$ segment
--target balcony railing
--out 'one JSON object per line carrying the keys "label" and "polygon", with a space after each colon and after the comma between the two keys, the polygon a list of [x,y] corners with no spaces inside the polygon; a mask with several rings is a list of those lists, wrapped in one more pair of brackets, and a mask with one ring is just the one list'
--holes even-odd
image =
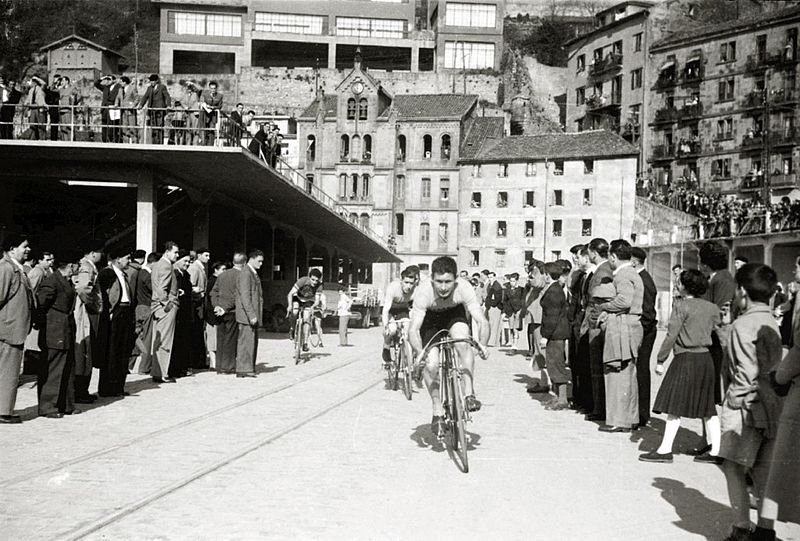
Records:
{"label": "balcony railing", "polygon": [[704,79],[704,68],[699,59],[698,60],[687,65],[682,74],[681,79],[681,84],[688,85],[699,83]]}
{"label": "balcony railing", "polygon": [[703,104],[700,102],[692,104],[686,105],[678,111],[678,120],[682,121],[686,121],[698,119],[702,116],[703,112]]}
{"label": "balcony railing", "polygon": [[771,186],[778,188],[790,188],[798,186],[797,181],[797,173],[787,173],[785,174],[771,175],[769,181]]}
{"label": "balcony railing", "polygon": [[777,105],[785,104],[789,104],[797,102],[798,98],[797,91],[793,88],[785,88],[772,91],[769,97],[770,103]]}
{"label": "balcony railing", "polygon": [[764,103],[765,93],[763,90],[754,90],[746,94],[741,106],[746,109],[750,109],[759,108],[763,107]]}
{"label": "balcony railing", "polygon": [[764,52],[759,54],[748,55],[745,65],[745,73],[757,73],[780,61],[780,55],[772,54]]}
{"label": "balcony railing", "polygon": [[742,177],[740,185],[740,191],[745,192],[750,192],[759,190],[764,187],[764,179],[763,174],[759,173],[750,173]]}
{"label": "balcony railing", "polygon": [[672,145],[657,145],[653,147],[652,154],[652,160],[661,160],[672,159],[675,155],[675,147]]}
{"label": "balcony railing", "polygon": [[656,111],[654,119],[654,123],[672,123],[678,120],[679,116],[677,108],[672,107],[664,107]]}
{"label": "balcony railing", "polygon": [[764,141],[763,135],[760,133],[748,133],[742,138],[741,149],[757,149],[763,147]]}
{"label": "balcony railing", "polygon": [[592,77],[598,76],[604,73],[620,68],[622,65],[623,59],[623,55],[618,53],[609,53],[604,59],[593,62],[589,67],[589,76]]}
{"label": "balcony railing", "polygon": [[662,91],[673,87],[677,85],[678,81],[678,76],[674,73],[667,74],[661,73],[658,78],[652,89],[656,91]]}
{"label": "balcony railing", "polygon": [[800,138],[798,132],[794,129],[788,129],[774,133],[771,133],[769,137],[769,142],[772,147],[791,146],[797,145]]}
{"label": "balcony railing", "polygon": [[702,142],[699,140],[683,140],[678,143],[677,148],[677,158],[685,158],[700,155],[703,151]]}
{"label": "balcony railing", "polygon": [[586,102],[587,109],[591,111],[595,111],[611,107],[619,107],[621,103],[621,95],[603,95],[594,95],[587,99]]}

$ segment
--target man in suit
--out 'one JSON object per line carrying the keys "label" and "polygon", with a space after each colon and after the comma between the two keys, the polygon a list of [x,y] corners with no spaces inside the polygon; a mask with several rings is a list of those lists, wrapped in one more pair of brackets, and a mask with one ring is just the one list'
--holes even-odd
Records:
{"label": "man in suit", "polygon": [[92,404],[98,397],[89,393],[93,365],[103,365],[104,344],[103,335],[105,328],[101,323],[102,298],[97,278],[98,274],[97,263],[102,259],[102,251],[97,247],[92,247],[84,252],[84,257],[78,262],[78,271],[73,280],[78,297],[76,301],[74,314],[76,323],[75,354],[75,373],[74,380],[75,402],[81,404]]}
{"label": "man in suit", "polygon": [[588,336],[581,334],[581,328],[585,314],[585,291],[587,276],[587,270],[590,265],[587,246],[583,245],[576,245],[571,251],[573,259],[574,270],[569,279],[569,303],[568,318],[570,325],[570,332],[568,356],[571,372],[573,388],[572,393],[573,407],[585,414],[591,412],[592,408],[591,373],[588,360]]}
{"label": "man in suit", "polygon": [[94,82],[94,87],[101,92],[101,121],[102,125],[101,132],[103,142],[119,142],[119,129],[120,119],[117,112],[112,114],[110,110],[117,103],[117,96],[120,88],[114,75],[106,75]]}
{"label": "man in suit", "polygon": [[592,393],[593,411],[585,417],[592,421],[605,419],[606,410],[605,403],[605,385],[603,363],[604,335],[598,324],[599,315],[598,304],[595,299],[594,290],[600,285],[613,281],[613,270],[607,260],[609,246],[607,241],[602,238],[593,238],[587,246],[589,259],[593,266],[587,288],[587,299],[584,319],[580,332],[588,334],[588,355],[592,386]]}
{"label": "man in suit", "polygon": [[0,139],[13,139],[13,125],[16,106],[22,98],[22,94],[18,88],[17,82],[11,79],[6,80],[0,75]]}
{"label": "man in suit", "polygon": [[160,82],[160,77],[156,74],[149,75],[149,85],[139,101],[138,108],[148,107],[147,116],[152,133],[152,144],[161,144],[163,140],[163,129],[166,110],[171,104],[171,99],[168,91],[165,85]]}
{"label": "man in suit", "polygon": [[551,281],[542,294],[540,302],[542,309],[542,321],[541,330],[542,342],[546,343],[545,352],[546,360],[541,372],[540,380],[547,386],[548,375],[552,383],[556,399],[550,402],[546,407],[552,410],[561,410],[569,408],[567,398],[567,384],[571,378],[570,370],[567,366],[565,343],[569,336],[568,303],[564,290],[564,286],[568,278],[566,268],[558,261],[546,263],[545,270]]}
{"label": "man in suit", "polygon": [[189,265],[188,272],[192,288],[191,294],[194,313],[194,319],[192,320],[190,360],[190,366],[194,369],[205,369],[208,365],[205,338],[205,298],[208,279],[206,267],[210,259],[210,251],[205,248],[197,248],[195,252],[195,260]]}
{"label": "man in suit", "polygon": [[131,252],[129,265],[124,271],[132,288],[132,299],[131,308],[133,316],[134,326],[134,337],[129,362],[129,370],[133,369],[136,359],[140,352],[135,342],[136,332],[136,308],[138,305],[138,276],[145,261],[146,255],[146,251],[137,249]]}
{"label": "man in suit", "polygon": [[201,139],[204,145],[209,145],[214,143],[214,133],[217,121],[219,117],[219,112],[223,105],[223,94],[218,91],[218,86],[217,82],[213,80],[209,82],[209,88],[203,93],[200,105],[200,127],[203,131]]}
{"label": "man in suit", "polygon": [[488,344],[489,347],[496,347],[500,341],[501,329],[503,287],[497,280],[496,273],[489,271],[488,276],[487,294],[485,302],[487,318],[489,322],[490,332],[490,338]]}
{"label": "man in suit", "polygon": [[113,397],[124,396],[124,389],[130,355],[133,345],[135,328],[133,310],[135,284],[125,272],[129,264],[130,256],[128,252],[112,251],[108,253],[109,265],[100,271],[98,275],[104,309],[109,321],[109,333],[105,364],[100,368],[99,395],[105,397]]}
{"label": "man in suit", "polygon": [[139,369],[139,374],[149,374],[152,366],[152,312],[151,308],[152,298],[152,282],[151,265],[155,263],[161,258],[161,254],[154,252],[147,255],[147,262],[142,265],[137,275],[136,290],[136,304],[134,312],[135,320],[135,344],[140,356]]}
{"label": "man in suit", "polygon": [[644,292],[641,321],[643,332],[642,343],[639,349],[637,360],[637,377],[639,400],[639,426],[644,427],[650,420],[650,396],[651,384],[650,361],[657,333],[656,304],[657,289],[653,279],[645,267],[646,255],[645,251],[638,247],[633,247],[631,251],[631,266],[638,272],[643,284]]}
{"label": "man in suit", "polygon": [[73,388],[75,331],[74,307],[76,299],[76,292],[71,280],[78,266],[64,259],[58,262],[56,271],[44,278],[36,294],[41,327],[39,338],[42,353],[37,381],[38,395],[38,412],[40,416],[56,418],[77,413],[74,406],[74,386]]}
{"label": "man in suit", "polygon": [[153,321],[152,342],[152,351],[156,361],[152,367],[151,373],[153,380],[158,383],[175,383],[175,379],[169,376],[169,367],[174,336],[178,304],[178,285],[173,269],[173,265],[178,257],[179,248],[175,242],[167,241],[161,259],[152,265],[151,270],[152,297],[151,302],[151,309]]}
{"label": "man in suit", "polygon": [[26,237],[10,234],[3,240],[2,247],[5,253],[0,263],[0,319],[3,323],[0,327],[0,424],[16,424],[21,422],[21,418],[13,413],[16,400],[18,383],[23,354],[23,346],[31,326],[31,315],[33,307],[33,298],[29,283],[22,266],[30,251],[29,243]]}
{"label": "man in suit", "polygon": [[601,314],[599,320],[606,329],[603,358],[606,399],[606,424],[600,427],[601,432],[630,432],[639,421],[638,386],[636,373],[637,357],[642,340],[642,329],[641,320],[644,291],[643,283],[638,273],[631,265],[631,246],[626,240],[618,239],[610,244],[608,262],[613,270],[613,285],[616,295],[609,301],[601,304],[596,308]]}
{"label": "man in suit", "polygon": [[238,326],[236,316],[236,300],[239,274],[243,269],[247,259],[245,253],[237,252],[233,258],[233,268],[224,271],[217,279],[211,291],[211,300],[214,312],[218,319],[217,328],[217,356],[216,369],[218,374],[233,374],[236,370],[236,362],[238,335]]}
{"label": "man in suit", "polygon": [[236,369],[237,377],[255,377],[255,363],[257,355],[257,346],[258,342],[257,331],[262,324],[263,300],[262,288],[258,271],[263,264],[264,258],[263,251],[255,250],[248,255],[248,261],[246,265],[238,275],[238,279],[236,299],[236,321],[238,325],[238,339],[236,359]]}

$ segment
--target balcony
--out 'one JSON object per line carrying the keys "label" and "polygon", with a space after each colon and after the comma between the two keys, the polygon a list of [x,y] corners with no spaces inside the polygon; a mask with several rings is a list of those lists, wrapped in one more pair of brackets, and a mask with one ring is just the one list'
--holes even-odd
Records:
{"label": "balcony", "polygon": [[770,145],[775,148],[790,146],[796,146],[800,138],[798,133],[795,129],[791,128],[769,134],[769,139]]}
{"label": "balcony", "polygon": [[760,172],[756,173],[750,173],[744,176],[740,184],[740,192],[752,192],[760,190],[764,188],[763,174]]}
{"label": "balcony", "polygon": [[675,149],[674,145],[655,145],[652,150],[652,161],[657,161],[672,160],[675,155]]}
{"label": "balcony", "polygon": [[697,103],[688,104],[686,105],[678,111],[678,121],[685,122],[699,119],[703,113],[703,107],[702,103],[698,101]]}
{"label": "balcony", "polygon": [[679,114],[677,109],[673,107],[664,107],[656,111],[653,124],[670,124],[675,122],[679,119]]}
{"label": "balcony", "polygon": [[659,76],[656,82],[652,88],[652,90],[659,92],[675,87],[678,83],[678,78],[673,69],[668,72],[662,72]]}
{"label": "balcony", "polygon": [[746,94],[742,104],[742,108],[746,110],[753,109],[759,109],[764,106],[764,102],[765,94],[764,90],[754,90]]}
{"label": "balcony", "polygon": [[639,138],[641,134],[641,125],[637,122],[629,121],[621,128],[620,135],[624,138],[630,141],[635,140]]}
{"label": "balcony", "polygon": [[769,97],[769,102],[774,105],[785,105],[787,106],[797,104],[798,98],[797,91],[793,88],[785,88],[772,91]]}
{"label": "balcony", "polygon": [[619,53],[610,53],[602,60],[596,61],[591,64],[588,71],[589,77],[597,77],[605,73],[622,68],[623,55]]}
{"label": "balcony", "polygon": [[757,150],[763,148],[764,142],[764,138],[761,132],[748,132],[743,138],[740,146],[742,150]]}
{"label": "balcony", "polygon": [[698,59],[688,62],[681,76],[681,85],[690,85],[699,84],[704,79],[704,68],[701,57],[696,57]]}
{"label": "balcony", "polygon": [[750,75],[756,75],[761,73],[774,64],[780,62],[780,54],[771,54],[766,51],[752,55],[748,55],[745,65],[745,74]]}
{"label": "balcony", "polygon": [[703,152],[702,143],[699,139],[695,140],[681,140],[677,146],[677,157],[685,159],[687,158],[696,157]]}
{"label": "balcony", "polygon": [[621,95],[594,95],[586,100],[586,106],[588,111],[594,112],[614,108],[618,109],[621,105]]}
{"label": "balcony", "polygon": [[786,174],[776,174],[771,175],[770,179],[770,186],[777,188],[793,188],[798,187],[797,180],[797,173],[788,173]]}

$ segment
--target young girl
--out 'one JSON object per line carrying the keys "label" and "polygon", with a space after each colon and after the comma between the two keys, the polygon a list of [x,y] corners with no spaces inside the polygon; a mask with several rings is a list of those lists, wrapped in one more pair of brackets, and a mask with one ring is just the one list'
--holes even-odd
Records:
{"label": "young girl", "polygon": [[715,380],[713,360],[709,351],[712,330],[721,322],[720,309],[715,305],[700,298],[708,289],[708,280],[699,270],[681,271],[679,280],[680,300],[675,303],[669,322],[667,335],[658,353],[656,372],[659,376],[664,374],[664,363],[671,352],[675,354],[658,392],[653,408],[654,413],[664,413],[668,415],[662,441],[657,450],[641,455],[639,459],[646,462],[665,462],[670,464],[673,460],[672,447],[683,417],[690,418],[702,418],[711,444],[711,450],[695,458],[698,462],[719,462],[720,426],[714,402],[714,390]]}

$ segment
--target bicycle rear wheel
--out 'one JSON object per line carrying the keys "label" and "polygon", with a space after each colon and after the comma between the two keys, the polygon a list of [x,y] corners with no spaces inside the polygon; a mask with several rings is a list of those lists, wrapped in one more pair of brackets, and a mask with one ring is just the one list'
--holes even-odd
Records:
{"label": "bicycle rear wheel", "polygon": [[466,426],[466,413],[463,392],[459,375],[454,365],[450,370],[450,378],[451,408],[453,419],[453,448],[458,454],[461,461],[464,473],[469,472]]}
{"label": "bicycle rear wheel", "polygon": [[397,347],[393,344],[390,349],[391,362],[386,366],[389,388],[391,390],[397,390],[398,384],[398,370]]}
{"label": "bicycle rear wheel", "polygon": [[412,380],[412,371],[411,362],[407,353],[405,343],[400,343],[398,350],[398,365],[402,373],[403,377],[404,393],[407,399],[411,401],[413,391],[411,386]]}

